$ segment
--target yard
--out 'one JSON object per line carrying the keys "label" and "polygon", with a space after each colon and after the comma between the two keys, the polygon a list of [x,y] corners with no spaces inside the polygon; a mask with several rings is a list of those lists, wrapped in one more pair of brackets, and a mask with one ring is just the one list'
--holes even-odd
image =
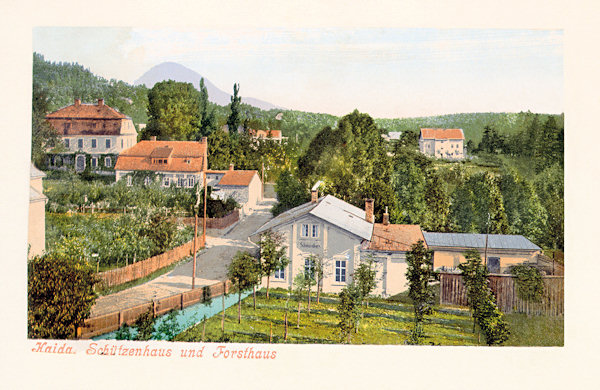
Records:
{"label": "yard", "polygon": [[[288,299],[286,290],[272,290],[268,302],[262,290],[257,295],[256,311],[253,307],[252,295],[242,301],[242,323],[237,323],[237,304],[226,310],[224,338],[221,332],[221,315],[219,314],[206,320],[204,338],[202,338],[203,326],[202,322],[177,335],[174,341],[207,342],[225,341],[244,343],[268,343],[272,333],[271,342],[278,343],[331,344],[340,342],[337,313],[337,298],[333,295],[324,296],[317,305],[314,297],[308,314],[306,298],[301,303],[300,321],[297,327],[298,302],[292,298]],[[375,298],[365,307],[363,317],[359,320],[358,333],[352,335],[352,344],[405,344],[413,324],[413,309],[411,304]],[[484,345],[483,338],[478,342],[477,334],[472,333],[472,319],[467,309],[436,306],[434,314],[427,317],[424,328],[426,344],[449,346],[454,345]],[[524,315],[508,315],[507,319],[513,331],[506,345],[563,345],[563,318],[557,319],[545,317],[528,317]],[[288,324],[287,339],[284,341],[286,304]]]}

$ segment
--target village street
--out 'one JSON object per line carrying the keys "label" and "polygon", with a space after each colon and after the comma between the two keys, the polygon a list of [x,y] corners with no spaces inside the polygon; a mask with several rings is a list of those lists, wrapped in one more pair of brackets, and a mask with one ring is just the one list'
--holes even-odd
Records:
{"label": "village street", "polygon": [[[226,279],[227,267],[230,261],[239,250],[246,250],[252,253],[258,250],[257,246],[249,242],[248,237],[268,220],[272,218],[270,210],[275,203],[275,199],[266,199],[256,207],[253,213],[244,217],[232,228],[227,228],[222,230],[212,229],[207,230],[207,248],[198,253],[195,286],[199,287],[212,284]],[[188,261],[179,265],[170,272],[141,285],[130,288],[114,294],[99,297],[91,311],[91,316],[98,316],[138,305],[153,299],[157,299],[191,290],[193,262]]]}

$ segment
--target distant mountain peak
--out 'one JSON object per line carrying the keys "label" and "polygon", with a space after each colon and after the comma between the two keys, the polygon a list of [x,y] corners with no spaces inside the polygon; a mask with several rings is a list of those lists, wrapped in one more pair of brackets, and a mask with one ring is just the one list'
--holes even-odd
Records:
{"label": "distant mountain peak", "polygon": [[[164,62],[154,66],[139,78],[134,81],[134,85],[144,85],[150,89],[157,83],[162,81],[171,80],[190,83],[198,90],[200,81],[203,76],[191,69],[178,63],[177,62]],[[207,89],[210,101],[219,105],[224,106],[230,103],[231,95],[223,91],[217,87],[204,76],[205,85]],[[283,109],[271,103],[254,98],[242,96],[242,102],[265,110],[276,109],[274,108]]]}

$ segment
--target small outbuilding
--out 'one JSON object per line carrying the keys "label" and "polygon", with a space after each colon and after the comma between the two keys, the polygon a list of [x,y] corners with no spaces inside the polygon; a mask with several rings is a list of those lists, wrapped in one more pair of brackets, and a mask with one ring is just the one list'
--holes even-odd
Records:
{"label": "small outbuilding", "polygon": [[486,234],[460,233],[441,233],[423,232],[428,248],[433,251],[434,269],[454,270],[462,263],[466,261],[464,253],[468,250],[473,249],[478,250],[483,261],[485,261],[490,272],[495,273],[503,273],[508,271],[511,266],[525,263],[530,264],[536,264],[538,257],[541,253],[541,248],[536,245],[523,236],[517,235],[488,234],[486,239]]}

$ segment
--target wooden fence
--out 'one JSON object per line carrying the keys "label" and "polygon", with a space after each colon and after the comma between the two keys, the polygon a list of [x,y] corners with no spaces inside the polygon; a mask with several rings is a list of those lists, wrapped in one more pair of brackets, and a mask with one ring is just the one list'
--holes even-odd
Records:
{"label": "wooden fence", "polygon": [[[220,218],[207,218],[207,225],[206,225],[208,229],[223,229],[230,226],[239,220],[239,209],[236,209],[231,212],[225,216]],[[176,220],[187,225],[194,225],[195,219],[194,217],[181,217]],[[201,230],[202,223],[203,217],[198,219],[199,230]]]}
{"label": "wooden fence", "polygon": [[123,324],[133,325],[140,315],[150,310],[153,312],[154,316],[164,315],[172,310],[180,310],[195,304],[229,293],[231,286],[230,281],[216,283],[210,286],[201,287],[178,294],[159,299],[146,302],[142,304],[115,312],[86,319],[83,326],[78,328],[76,336],[80,339],[87,339],[118,330]]}
{"label": "wooden fence", "polygon": [[[488,276],[489,285],[496,298],[497,304],[500,310],[505,313],[523,313],[537,315],[543,315],[560,316],[564,315],[564,276],[543,276],[544,290],[544,294],[540,302],[536,303],[523,300],[518,297],[516,286],[516,278],[511,275],[492,274]],[[466,289],[463,283],[461,274],[449,273],[440,273],[440,304],[445,305],[451,305],[468,306],[467,302]]]}
{"label": "wooden fence", "polygon": [[[163,253],[135,263],[120,268],[102,272],[95,274],[100,281],[99,284],[104,288],[118,285],[132,281],[149,275],[162,268],[170,265],[188,256],[193,255],[193,240]],[[197,237],[197,249],[203,248],[204,244],[202,237]]]}

